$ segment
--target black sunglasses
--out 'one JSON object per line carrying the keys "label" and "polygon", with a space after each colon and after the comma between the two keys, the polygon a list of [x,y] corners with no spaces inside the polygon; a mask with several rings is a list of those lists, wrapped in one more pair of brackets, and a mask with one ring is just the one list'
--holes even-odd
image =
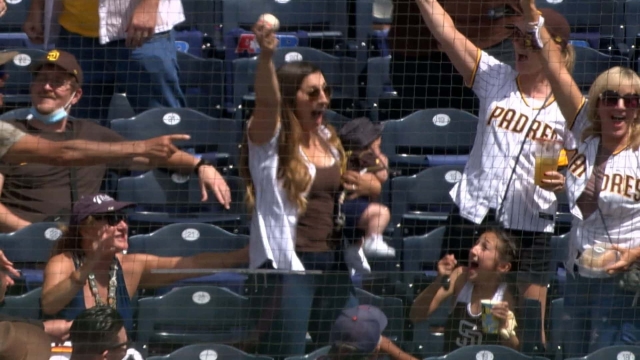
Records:
{"label": "black sunglasses", "polygon": [[604,106],[611,107],[616,107],[619,103],[622,98],[625,108],[633,109],[637,109],[640,104],[640,95],[636,94],[629,94],[621,95],[617,92],[612,90],[607,90],[599,95],[600,100]]}
{"label": "black sunglasses", "polygon": [[127,221],[127,217],[125,214],[121,213],[109,213],[105,214],[99,214],[93,215],[93,218],[97,221],[106,221],[109,226],[115,226],[121,222],[122,221]]}
{"label": "black sunglasses", "polygon": [[332,91],[330,87],[326,85],[323,89],[317,88],[315,87],[307,91],[306,92],[307,96],[314,99],[319,97],[322,90],[327,98],[331,98]]}

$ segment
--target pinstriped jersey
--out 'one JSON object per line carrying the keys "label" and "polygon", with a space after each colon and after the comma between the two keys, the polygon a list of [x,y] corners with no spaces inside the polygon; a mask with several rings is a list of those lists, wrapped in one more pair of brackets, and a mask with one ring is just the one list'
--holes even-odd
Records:
{"label": "pinstriped jersey", "polygon": [[[594,176],[594,166],[601,138],[592,136],[581,143],[576,154],[569,165],[566,180],[566,189],[573,216],[569,263],[571,264],[579,252],[598,243],[628,244],[632,247],[640,246],[640,151],[630,148],[626,148],[609,157],[605,166],[598,202],[598,206],[602,214],[597,210],[586,218],[583,217],[577,201],[584,191],[591,176]],[[586,106],[584,106],[577,119],[581,123],[586,123]]]}
{"label": "pinstriped jersey", "polygon": [[[472,80],[472,87],[480,102],[479,122],[474,145],[461,180],[451,191],[451,196],[460,209],[461,216],[476,223],[481,223],[490,209],[498,209],[503,204],[502,215],[499,220],[506,228],[526,231],[553,232],[557,202],[555,193],[541,189],[534,184],[535,164],[534,152],[536,140],[556,140],[564,142],[566,149],[575,149],[576,145],[573,136],[565,130],[565,121],[555,100],[551,98],[545,105],[542,101],[526,98],[520,90],[517,71],[484,52],[479,50],[478,57]],[[507,185],[513,172],[513,176],[507,190]]]}

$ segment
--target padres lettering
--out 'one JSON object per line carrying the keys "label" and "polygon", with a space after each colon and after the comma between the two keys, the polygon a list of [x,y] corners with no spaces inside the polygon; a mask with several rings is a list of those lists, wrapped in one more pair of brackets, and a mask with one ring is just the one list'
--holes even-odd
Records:
{"label": "padres lettering", "polygon": [[490,125],[494,120],[497,124],[497,127],[503,129],[517,133],[522,133],[525,129],[529,129],[529,130],[525,137],[532,140],[538,139],[553,140],[557,139],[558,135],[554,129],[549,125],[543,122],[536,120],[535,119],[529,128],[530,118],[526,115],[520,113],[513,109],[506,109],[502,107],[496,106],[490,115],[487,124]]}
{"label": "padres lettering", "polygon": [[569,170],[574,176],[578,178],[583,176],[586,172],[586,158],[584,154],[579,154],[574,157],[569,166]]}
{"label": "padres lettering", "polygon": [[[602,181],[601,191],[619,195],[634,201],[640,201],[640,179],[634,177],[633,175],[617,174],[604,174]],[[586,158],[584,154],[577,154],[574,158],[569,166],[569,171],[576,177],[581,177],[585,175],[586,171]]]}

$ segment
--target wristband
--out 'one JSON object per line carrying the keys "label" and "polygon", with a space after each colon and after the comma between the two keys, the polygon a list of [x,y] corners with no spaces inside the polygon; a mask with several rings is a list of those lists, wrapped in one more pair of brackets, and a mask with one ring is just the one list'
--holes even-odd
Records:
{"label": "wristband", "polygon": [[525,41],[525,46],[531,48],[535,50],[540,50],[545,46],[540,36],[540,30],[544,25],[544,18],[539,15],[537,23],[529,23],[529,27],[526,34]]}
{"label": "wristband", "polygon": [[194,168],[194,172],[196,175],[200,173],[199,172],[200,167],[205,166],[214,166],[211,163],[203,158],[201,158]]}

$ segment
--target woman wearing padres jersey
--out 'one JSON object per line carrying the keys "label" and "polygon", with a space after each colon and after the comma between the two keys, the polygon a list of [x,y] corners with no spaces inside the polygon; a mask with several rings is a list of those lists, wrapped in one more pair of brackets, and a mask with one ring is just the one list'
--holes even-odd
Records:
{"label": "woman wearing padres jersey", "polygon": [[[479,123],[475,143],[461,180],[450,193],[458,208],[451,216],[445,239],[449,241],[448,250],[457,250],[457,257],[462,258],[460,251],[471,247],[479,228],[494,219],[501,224],[518,244],[518,251],[512,268],[519,273],[518,284],[521,297],[539,300],[545,314],[549,242],[553,232],[557,201],[554,192],[562,188],[563,176],[555,171],[547,173],[544,189],[534,185],[534,145],[535,141],[556,140],[565,142],[565,148],[574,148],[573,139],[567,136],[565,121],[552,94],[540,62],[525,45],[523,34],[514,26],[513,42],[516,54],[515,69],[501,62],[479,49],[455,28],[451,18],[436,0],[416,0],[425,22],[468,85],[480,99]],[[555,36],[561,46],[564,66],[570,71],[573,65],[573,49],[568,43],[570,29],[566,19],[552,9],[542,9],[548,20],[546,25]]]}
{"label": "woman wearing padres jersey", "polygon": [[[539,40],[542,50],[537,52],[549,79],[563,115],[572,121],[568,124],[581,142],[567,172],[566,187],[573,218],[569,247],[570,255],[565,267],[574,274],[567,277],[564,305],[566,313],[569,339],[565,339],[565,356],[579,357],[603,347],[631,341],[636,338],[640,323],[636,319],[634,301],[636,294],[624,291],[619,286],[619,275],[640,258],[640,126],[638,122],[640,98],[640,77],[631,69],[615,67],[598,76],[590,89],[587,102],[572,77],[558,63],[561,59],[560,49],[551,42],[549,33],[543,29],[536,32],[534,27],[533,33]],[[524,15],[529,23],[537,25],[539,17],[533,0],[523,0]],[[615,263],[615,252],[606,251],[600,260],[612,255],[614,264],[597,260],[589,254],[593,251],[610,247],[616,249],[622,254]],[[593,278],[603,268],[609,274],[608,278]]]}

